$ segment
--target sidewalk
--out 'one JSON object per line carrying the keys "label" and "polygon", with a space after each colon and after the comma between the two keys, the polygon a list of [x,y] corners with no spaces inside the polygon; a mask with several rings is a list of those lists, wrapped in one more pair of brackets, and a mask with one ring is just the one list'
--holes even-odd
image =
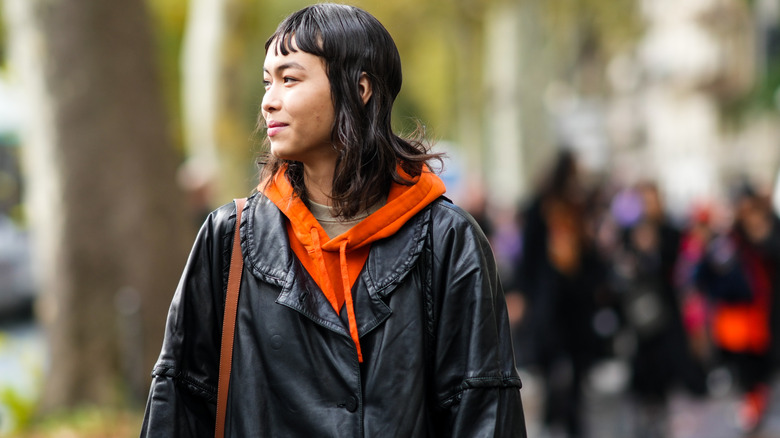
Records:
{"label": "sidewalk", "polygon": [[[631,400],[624,391],[626,374],[626,367],[619,363],[610,363],[597,369],[592,376],[585,390],[585,419],[588,432],[587,438],[635,438],[636,411]],[[726,391],[721,395],[698,399],[681,392],[673,394],[669,408],[669,419],[671,434],[668,438],[741,438],[745,436],[739,430],[735,421],[739,398],[731,391]],[[543,405],[543,387],[538,377],[532,373],[521,370],[523,400],[529,438],[559,438],[560,435],[550,434],[543,430],[540,421],[541,410]],[[762,428],[749,438],[780,438],[780,380],[774,380],[770,405]]]}

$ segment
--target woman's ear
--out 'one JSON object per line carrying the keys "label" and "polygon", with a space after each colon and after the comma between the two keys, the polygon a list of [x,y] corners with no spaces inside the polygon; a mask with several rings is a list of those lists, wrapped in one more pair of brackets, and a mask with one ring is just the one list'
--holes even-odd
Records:
{"label": "woman's ear", "polygon": [[362,72],[360,76],[359,83],[359,92],[364,105],[366,105],[372,94],[372,90],[371,83],[366,73]]}

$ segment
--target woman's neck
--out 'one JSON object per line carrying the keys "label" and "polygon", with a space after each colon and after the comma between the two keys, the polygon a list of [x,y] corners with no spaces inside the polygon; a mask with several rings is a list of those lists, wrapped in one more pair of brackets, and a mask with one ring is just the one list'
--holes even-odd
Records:
{"label": "woman's neck", "polygon": [[316,203],[327,206],[332,206],[331,197],[332,186],[335,169],[335,162],[332,166],[326,165],[314,166],[304,165],[304,182],[307,198]]}

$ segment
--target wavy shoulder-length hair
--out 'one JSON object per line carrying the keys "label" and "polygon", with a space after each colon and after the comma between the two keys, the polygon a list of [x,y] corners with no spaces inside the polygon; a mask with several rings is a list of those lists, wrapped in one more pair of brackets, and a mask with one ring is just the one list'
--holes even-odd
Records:
{"label": "wavy shoulder-length hair", "polygon": [[[400,57],[396,46],[390,34],[376,18],[362,9],[346,5],[322,3],[307,7],[287,17],[265,43],[266,54],[270,49],[285,55],[299,50],[323,58],[328,75],[335,112],[335,120],[331,135],[332,142],[339,152],[332,186],[331,199],[337,215],[343,217],[351,217],[379,202],[387,194],[392,182],[408,185],[423,171],[423,165],[432,160],[441,163],[442,154],[432,153],[422,139],[422,128],[409,138],[402,138],[393,132],[391,124],[392,105],[401,88],[402,76]],[[287,166],[286,175],[298,196],[306,200],[302,163],[280,159],[267,152],[260,158],[261,180],[267,181],[283,167]],[[373,90],[368,101],[365,105],[360,95],[359,81],[365,72]],[[264,128],[264,121],[261,115],[258,119],[258,129]]]}

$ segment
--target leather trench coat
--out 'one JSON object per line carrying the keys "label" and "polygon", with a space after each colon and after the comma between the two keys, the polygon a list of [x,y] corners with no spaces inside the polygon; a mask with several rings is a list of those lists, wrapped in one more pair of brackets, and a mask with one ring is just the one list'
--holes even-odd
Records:
{"label": "leather trench coat", "polygon": [[[489,244],[471,217],[442,197],[431,203],[392,236],[373,243],[364,267],[352,290],[364,361],[360,363],[343,315],[338,316],[290,248],[283,214],[260,193],[250,197],[243,215],[240,233],[245,264],[240,293],[227,412],[225,437],[526,437],[519,378],[515,368],[504,299]],[[154,371],[141,437],[213,437],[222,319],[236,207],[231,203],[213,212],[202,225],[170,307],[162,350]]]}

